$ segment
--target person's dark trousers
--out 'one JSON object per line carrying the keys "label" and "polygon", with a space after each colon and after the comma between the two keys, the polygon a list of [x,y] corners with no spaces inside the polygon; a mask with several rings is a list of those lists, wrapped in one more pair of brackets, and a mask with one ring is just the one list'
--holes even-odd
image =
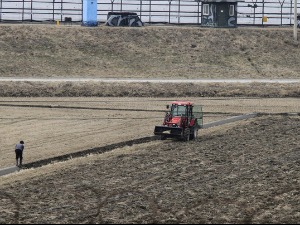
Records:
{"label": "person's dark trousers", "polygon": [[22,165],[23,155],[23,151],[19,149],[17,149],[16,151],[15,149],[16,155],[16,165],[19,166],[20,165],[21,166]]}

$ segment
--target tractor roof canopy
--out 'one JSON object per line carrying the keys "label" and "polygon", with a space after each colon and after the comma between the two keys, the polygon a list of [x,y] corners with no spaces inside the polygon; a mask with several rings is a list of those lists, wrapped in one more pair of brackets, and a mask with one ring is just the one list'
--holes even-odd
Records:
{"label": "tractor roof canopy", "polygon": [[188,105],[186,106],[191,106],[194,104],[192,102],[188,101],[175,101],[171,103],[173,104],[171,105],[182,105],[183,106]]}

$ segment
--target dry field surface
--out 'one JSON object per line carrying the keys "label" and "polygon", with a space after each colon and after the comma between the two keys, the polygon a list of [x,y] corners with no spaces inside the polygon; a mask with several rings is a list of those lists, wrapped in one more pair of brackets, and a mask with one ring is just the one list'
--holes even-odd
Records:
{"label": "dry field surface", "polygon": [[0,205],[0,223],[160,223],[286,223],[295,224],[300,222],[300,196],[299,189],[300,181],[299,177],[300,171],[300,120],[299,116],[273,116],[260,117],[230,125],[201,135],[198,140],[185,143],[175,141],[155,141],[145,144],[130,146],[99,155],[92,155],[46,166],[41,168],[22,171],[16,174],[0,178]]}
{"label": "dry field surface", "polygon": [[[25,163],[33,162],[44,159],[112,144],[153,135],[154,126],[161,124],[164,116],[165,106],[170,103],[173,99],[159,98],[126,98],[121,98],[0,98],[0,106],[1,114],[0,118],[1,148],[0,168],[14,165],[14,145],[21,139],[25,141],[26,147],[24,158]],[[198,105],[203,105],[203,110],[205,114],[204,123],[207,123],[242,114],[255,112],[272,113],[283,113],[287,112],[296,113],[300,112],[299,100],[297,98],[279,99],[244,98],[188,98]]]}

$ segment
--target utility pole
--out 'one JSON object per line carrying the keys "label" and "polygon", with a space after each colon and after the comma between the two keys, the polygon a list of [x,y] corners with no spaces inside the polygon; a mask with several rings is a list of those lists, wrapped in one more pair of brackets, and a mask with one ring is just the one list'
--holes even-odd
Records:
{"label": "utility pole", "polygon": [[294,0],[294,39],[296,43],[298,41],[297,34],[297,27],[298,23],[297,16],[297,0]]}

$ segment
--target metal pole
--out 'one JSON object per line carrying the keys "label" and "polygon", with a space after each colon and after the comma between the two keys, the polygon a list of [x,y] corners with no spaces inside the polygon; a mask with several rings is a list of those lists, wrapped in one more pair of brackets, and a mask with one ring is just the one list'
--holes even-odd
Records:
{"label": "metal pole", "polygon": [[112,13],[114,10],[114,0],[111,0],[111,6],[112,4],[111,9]]}
{"label": "metal pole", "polygon": [[142,21],[142,0],[140,0],[140,17]]}
{"label": "metal pole", "polygon": [[198,9],[197,20],[198,26],[200,22],[199,16],[200,18],[200,2],[198,1],[197,0],[198,4]]}
{"label": "metal pole", "polygon": [[281,5],[281,27],[283,24],[283,5]]}
{"label": "metal pole", "polygon": [[171,12],[171,0],[169,0],[169,23],[170,25]]}
{"label": "metal pole", "polygon": [[292,25],[292,21],[293,7],[293,0],[291,0],[290,5],[290,25]]}
{"label": "metal pole", "polygon": [[180,24],[180,17],[181,5],[181,1],[179,0],[178,11],[178,24]]}
{"label": "metal pole", "polygon": [[297,43],[298,40],[297,33],[297,21],[298,23],[297,18],[297,0],[294,0],[294,39]]}
{"label": "metal pole", "polygon": [[151,17],[152,5],[152,1],[150,0],[149,11],[149,23],[151,23]]}
{"label": "metal pole", "polygon": [[63,0],[61,0],[61,23],[63,20]]}
{"label": "metal pole", "polygon": [[52,14],[53,20],[54,23],[55,19],[55,0],[53,0],[53,9],[52,13],[53,15]]}
{"label": "metal pole", "polygon": [[283,24],[283,6],[285,2],[285,0],[280,1],[282,0],[278,0],[281,8],[281,27]]}
{"label": "metal pole", "polygon": [[265,0],[263,0],[263,5],[262,14],[263,18],[262,21],[262,25],[264,25],[264,20],[265,14],[264,9],[265,11]]}
{"label": "metal pole", "polygon": [[2,0],[0,0],[0,23],[2,20]]}
{"label": "metal pole", "polygon": [[31,23],[33,20],[33,1],[31,1]]}
{"label": "metal pole", "polygon": [[255,26],[256,14],[256,8],[254,6],[254,19],[253,23]]}
{"label": "metal pole", "polygon": [[256,20],[255,22],[256,18],[256,9],[258,6],[257,5],[257,1],[259,0],[252,0],[254,11],[254,19],[253,24],[256,24]]}
{"label": "metal pole", "polygon": [[25,0],[23,0],[22,11],[22,23],[24,20],[25,6]]}

